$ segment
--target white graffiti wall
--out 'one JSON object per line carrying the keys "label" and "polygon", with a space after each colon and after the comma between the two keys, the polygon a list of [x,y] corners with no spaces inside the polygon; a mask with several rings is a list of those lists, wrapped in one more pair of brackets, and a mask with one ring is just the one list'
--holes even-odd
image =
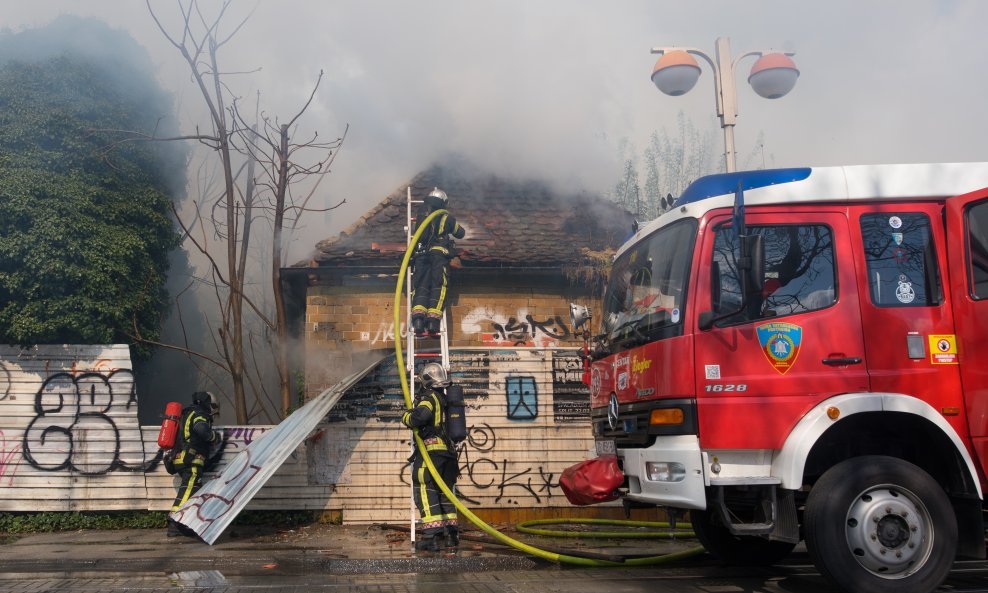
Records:
{"label": "white graffiti wall", "polygon": [[[138,426],[136,394],[127,346],[47,346],[24,349],[0,346],[0,511],[75,510],[167,510],[171,505],[177,479],[165,473],[156,441],[158,426]],[[563,469],[586,458],[592,445],[588,417],[588,395],[581,381],[580,361],[575,350],[516,348],[455,348],[450,358],[453,380],[464,386],[470,435],[458,452],[461,475],[458,486],[466,502],[476,508],[570,507],[557,484]],[[348,392],[314,433],[287,460],[248,505],[248,509],[340,511],[346,524],[407,520],[409,513],[409,475],[410,433],[398,421],[405,407],[393,358],[389,359]],[[223,427],[223,448],[216,453],[214,476],[251,442],[264,436],[271,426]]]}

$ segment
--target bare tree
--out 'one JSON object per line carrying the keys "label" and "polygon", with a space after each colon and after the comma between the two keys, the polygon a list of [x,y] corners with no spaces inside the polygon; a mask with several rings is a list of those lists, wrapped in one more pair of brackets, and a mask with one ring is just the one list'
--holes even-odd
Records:
{"label": "bare tree", "polygon": [[[279,270],[284,264],[283,233],[297,228],[317,188],[343,142],[345,135],[326,143],[314,135],[307,142],[295,142],[291,139],[302,116],[311,103],[322,77],[321,71],[308,100],[286,124],[262,115],[255,125],[248,125],[225,78],[231,75],[220,70],[218,54],[245,25],[250,15],[239,21],[228,33],[221,32],[224,18],[233,0],[224,0],[212,16],[206,16],[197,0],[176,0],[182,23],[175,31],[169,30],[152,7],[150,0],[146,0],[148,11],[164,37],[181,54],[200,93],[209,118],[208,133],[197,126],[196,134],[153,140],[196,140],[213,152],[220,189],[212,190],[213,184],[205,183],[193,201],[191,214],[173,210],[187,244],[208,262],[208,276],[198,279],[209,287],[216,298],[219,322],[209,322],[217,355],[213,356],[188,347],[165,344],[158,345],[185,351],[189,356],[213,363],[229,377],[237,423],[246,424],[257,414],[284,417],[291,405],[286,318]],[[272,267],[271,290],[257,295],[248,294],[249,253],[257,250],[254,231],[269,230],[272,234],[268,261]],[[270,414],[265,410],[266,388],[257,351],[267,343],[274,349],[281,405]],[[274,340],[256,339],[250,332],[248,315],[275,336]],[[309,190],[296,197],[292,187],[304,177],[315,176]],[[319,152],[304,165],[296,161],[297,154]],[[273,294],[273,313],[264,303],[267,294]],[[253,406],[248,408],[247,387],[254,393]],[[256,227],[260,221],[268,221],[269,227]],[[337,208],[341,203],[317,211]],[[219,240],[219,249],[211,243]]]}
{"label": "bare tree", "polygon": [[[271,279],[276,317],[274,323],[267,322],[276,335],[276,366],[278,374],[282,416],[287,415],[291,407],[287,325],[281,279],[281,267],[285,265],[283,237],[286,224],[292,231],[298,226],[304,213],[323,211],[339,207],[343,201],[324,209],[310,209],[309,203],[324,176],[330,172],[330,167],[346,135],[347,128],[342,136],[329,141],[320,141],[316,132],[305,142],[293,141],[293,129],[313,100],[323,75],[321,71],[307,102],[285,124],[264,114],[260,116],[261,130],[255,125],[248,127],[235,102],[233,112],[239,121],[244,150],[251,164],[258,163],[262,170],[257,178],[250,172],[251,183],[262,188],[268,198],[263,208],[271,217],[272,230],[271,267]],[[317,179],[307,193],[295,197],[292,191],[299,181],[310,177]],[[313,154],[314,158],[303,161],[304,157]]]}

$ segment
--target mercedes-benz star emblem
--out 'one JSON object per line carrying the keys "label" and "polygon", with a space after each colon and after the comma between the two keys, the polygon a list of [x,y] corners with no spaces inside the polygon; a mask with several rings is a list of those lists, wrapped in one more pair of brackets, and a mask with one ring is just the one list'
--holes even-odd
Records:
{"label": "mercedes-benz star emblem", "polygon": [[608,415],[608,424],[612,430],[616,430],[619,423],[619,417],[618,400],[616,394],[612,394],[609,401],[607,417]]}

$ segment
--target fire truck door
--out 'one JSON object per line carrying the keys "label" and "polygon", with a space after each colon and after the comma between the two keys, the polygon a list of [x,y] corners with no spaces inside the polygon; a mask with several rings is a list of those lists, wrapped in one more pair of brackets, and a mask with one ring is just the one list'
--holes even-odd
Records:
{"label": "fire truck door", "polygon": [[[746,220],[748,234],[761,234],[765,248],[765,280],[762,292],[750,298],[742,312],[716,322],[711,329],[695,331],[697,409],[701,446],[706,449],[733,448],[778,449],[799,418],[811,407],[834,394],[867,390],[868,384],[855,275],[847,221],[842,212],[822,208],[818,211],[749,211]],[[697,283],[697,309],[725,316],[741,306],[737,239],[728,216],[711,219],[704,236]]]}
{"label": "fire truck door", "polygon": [[956,330],[951,301],[941,202],[899,202],[895,203],[872,203],[851,208],[849,216],[858,267],[862,322],[872,391],[905,394],[921,399],[943,415],[959,434],[967,433],[958,365]]}
{"label": "fire truck door", "polygon": [[973,447],[979,460],[983,475],[988,474],[988,271],[988,188],[947,200],[947,223],[949,279],[957,331],[957,352],[966,410]]}

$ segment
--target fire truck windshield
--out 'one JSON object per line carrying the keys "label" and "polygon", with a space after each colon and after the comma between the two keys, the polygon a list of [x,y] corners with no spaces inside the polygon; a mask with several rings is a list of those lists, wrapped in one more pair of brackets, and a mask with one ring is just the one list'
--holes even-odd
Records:
{"label": "fire truck windshield", "polygon": [[605,296],[603,321],[605,338],[613,348],[628,348],[645,342],[681,334],[688,278],[697,225],[695,220],[687,219],[662,228],[625,251],[613,264],[610,280]]}

